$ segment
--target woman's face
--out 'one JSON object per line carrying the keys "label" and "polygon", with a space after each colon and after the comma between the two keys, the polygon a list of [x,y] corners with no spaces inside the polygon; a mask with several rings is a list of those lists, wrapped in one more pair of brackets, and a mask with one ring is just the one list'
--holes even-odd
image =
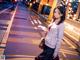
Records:
{"label": "woman's face", "polygon": [[62,15],[59,10],[60,9],[55,9],[54,13],[54,17],[57,19],[61,17]]}

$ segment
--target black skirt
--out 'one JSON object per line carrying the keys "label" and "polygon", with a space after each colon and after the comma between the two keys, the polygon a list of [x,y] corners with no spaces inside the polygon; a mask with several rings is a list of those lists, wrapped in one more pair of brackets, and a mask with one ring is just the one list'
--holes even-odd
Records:
{"label": "black skirt", "polygon": [[54,50],[56,49],[53,49],[45,45],[42,53],[35,58],[35,60],[53,60],[57,59],[55,60],[59,60],[59,57],[58,56],[54,59],[53,54],[54,54]]}

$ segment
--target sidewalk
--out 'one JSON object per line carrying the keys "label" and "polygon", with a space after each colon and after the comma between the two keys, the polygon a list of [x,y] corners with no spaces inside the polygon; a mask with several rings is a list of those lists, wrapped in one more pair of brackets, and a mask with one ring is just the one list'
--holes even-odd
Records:
{"label": "sidewalk", "polygon": [[1,60],[3,60],[3,52],[5,48],[2,46],[1,45],[1,44],[5,44],[3,43],[2,42],[2,41],[6,32],[7,29],[10,23],[11,19],[13,13],[12,13],[7,9],[6,9],[3,11],[4,10],[0,11],[0,59]]}

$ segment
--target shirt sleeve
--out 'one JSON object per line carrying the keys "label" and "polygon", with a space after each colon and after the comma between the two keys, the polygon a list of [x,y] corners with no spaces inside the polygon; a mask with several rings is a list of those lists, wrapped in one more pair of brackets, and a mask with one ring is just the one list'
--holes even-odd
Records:
{"label": "shirt sleeve", "polygon": [[57,57],[61,44],[61,42],[63,38],[64,29],[64,25],[62,25],[58,27],[56,37],[57,42],[56,43],[54,54],[53,53],[54,58]]}

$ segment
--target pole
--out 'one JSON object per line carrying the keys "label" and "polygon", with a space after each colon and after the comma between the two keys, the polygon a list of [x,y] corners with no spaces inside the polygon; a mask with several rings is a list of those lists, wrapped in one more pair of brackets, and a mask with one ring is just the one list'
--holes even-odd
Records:
{"label": "pole", "polygon": [[54,0],[52,6],[48,19],[48,21],[46,22],[50,23],[53,16],[53,11],[56,6],[57,6],[57,1],[59,0]]}

